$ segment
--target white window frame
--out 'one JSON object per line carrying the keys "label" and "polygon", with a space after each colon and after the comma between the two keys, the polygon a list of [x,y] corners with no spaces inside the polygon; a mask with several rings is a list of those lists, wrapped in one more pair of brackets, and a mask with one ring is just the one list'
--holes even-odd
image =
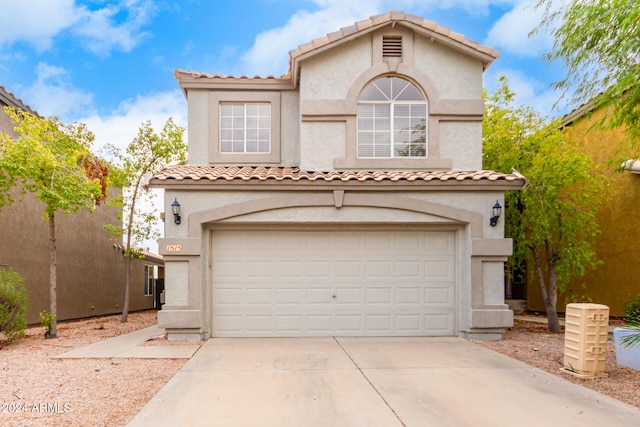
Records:
{"label": "white window frame", "polygon": [[[225,102],[220,104],[219,123],[219,152],[226,155],[243,154],[271,154],[272,139],[271,118],[272,113],[271,108],[271,104],[267,102]],[[243,146],[242,151],[233,151],[236,140],[232,138],[231,140],[223,139],[223,132],[230,131],[232,134],[239,129],[232,125],[230,128],[223,127],[223,109],[228,106],[233,107],[237,107],[242,106],[242,142]],[[261,116],[259,111],[256,116],[250,116],[247,109],[251,106],[256,106],[258,110],[262,107],[268,107],[268,116]],[[251,118],[255,118],[258,122],[256,127],[250,127],[248,122]],[[256,151],[248,151],[248,144],[256,143]],[[223,143],[230,143],[232,150],[228,151],[223,149]],[[257,135],[253,142],[249,137],[250,131],[255,131]],[[267,139],[260,139],[260,132],[267,130]],[[261,127],[260,125],[261,118],[267,121],[267,127]],[[267,150],[260,150],[260,145],[266,143],[267,145]],[[232,115],[230,118],[232,123],[236,117]]]}
{"label": "white window frame", "polygon": [[[394,99],[380,100],[358,100],[358,107],[357,130],[357,158],[364,159],[423,159],[428,157],[428,104],[424,95],[420,92],[424,100],[423,101],[411,100],[406,101],[396,100],[402,91]],[[424,120],[424,151],[424,155],[411,155],[405,156],[396,154],[395,145],[395,107],[400,105],[409,105],[424,106],[425,110],[425,116],[420,118]],[[360,107],[369,105],[389,105],[389,110],[388,123],[388,130],[389,142],[389,156],[375,156],[375,139],[373,141],[372,156],[367,156],[361,155],[361,134],[366,133],[376,135],[375,125],[371,130],[360,130]],[[419,90],[417,86],[408,80],[395,76],[385,76],[369,83],[365,88],[365,90],[373,85],[378,81],[385,78],[395,78],[403,80]],[[374,115],[373,119],[375,124],[376,119]],[[403,91],[407,88],[406,86]]]}
{"label": "white window frame", "polygon": [[[276,90],[268,91],[210,91],[202,101],[206,101],[207,118],[209,125],[206,130],[206,137],[208,141],[208,162],[213,165],[278,165],[281,161],[281,92]],[[271,107],[271,118],[270,153],[266,154],[258,153],[220,153],[220,132],[219,128],[220,106],[225,103],[269,103]],[[190,101],[189,106],[198,105]],[[190,117],[193,116],[190,109]]]}
{"label": "white window frame", "polygon": [[153,296],[157,277],[158,277],[157,266],[149,265],[145,265],[144,290],[144,296]]}

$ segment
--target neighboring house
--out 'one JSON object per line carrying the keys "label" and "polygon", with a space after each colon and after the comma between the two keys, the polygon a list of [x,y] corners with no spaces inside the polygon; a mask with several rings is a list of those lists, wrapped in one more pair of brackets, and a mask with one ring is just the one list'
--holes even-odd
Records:
{"label": "neighboring house", "polygon": [[[624,316],[624,303],[631,297],[635,297],[640,294],[640,279],[639,244],[637,234],[640,223],[640,219],[636,213],[640,207],[640,163],[631,161],[625,173],[615,171],[617,165],[611,165],[611,161],[620,155],[616,152],[619,144],[625,137],[623,129],[600,129],[594,126],[603,116],[604,110],[593,111],[592,103],[587,103],[563,117],[562,124],[571,139],[587,152],[610,180],[607,190],[608,199],[599,209],[596,217],[601,233],[595,245],[597,256],[604,262],[596,270],[588,271],[585,276],[572,280],[565,293],[559,295],[558,310],[563,312],[565,304],[577,300],[589,300],[609,306],[611,316]],[[528,287],[528,310],[545,311],[536,280],[531,280]]]}
{"label": "neighboring house", "polygon": [[[416,16],[394,11],[356,23],[291,51],[289,73],[281,77],[237,77],[178,70],[174,73],[188,101],[189,165],[169,167],[150,179],[150,187],[165,189],[166,233],[159,246],[166,264],[166,301],[158,321],[170,336],[188,338],[240,336],[456,336],[496,339],[512,324],[513,314],[504,303],[503,264],[512,251],[512,240],[504,238],[502,218],[491,227],[492,206],[503,203],[504,190],[520,190],[526,182],[522,175],[482,171],[482,73],[499,56],[496,51]],[[171,204],[179,204],[181,221],[172,221]]]}
{"label": "neighboring house", "polygon": [[[124,300],[125,270],[122,242],[115,242],[111,234],[103,228],[104,224],[117,224],[117,210],[102,205],[97,207],[94,213],[83,211],[74,214],[56,216],[57,248],[57,308],[59,320],[86,317],[120,312]],[[23,195],[16,189],[12,194],[16,201],[13,205],[0,208],[0,266],[12,269],[24,277],[27,291],[27,323],[32,324],[40,323],[39,312],[49,310],[49,230],[47,222],[42,219],[44,212],[44,204],[29,193]],[[146,254],[145,259],[134,259],[130,310],[150,309],[157,305],[158,293],[162,290],[164,274],[162,256]],[[0,110],[7,105],[38,114],[0,85]],[[0,111],[0,131],[15,137],[14,125],[4,111]]]}

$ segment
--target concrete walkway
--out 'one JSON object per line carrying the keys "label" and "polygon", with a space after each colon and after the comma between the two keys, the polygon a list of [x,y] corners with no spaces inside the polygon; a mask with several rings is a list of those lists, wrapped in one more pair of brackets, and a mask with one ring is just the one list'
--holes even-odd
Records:
{"label": "concrete walkway", "polygon": [[468,341],[456,338],[327,338],[210,339],[157,394],[130,423],[129,427],[150,426],[306,426],[388,427],[393,426],[519,426],[607,427],[639,425],[640,410],[532,367]]}
{"label": "concrete walkway", "polygon": [[185,358],[191,358],[200,347],[200,345],[181,345],[139,346],[144,342],[164,334],[165,330],[156,326],[152,326],[141,330],[104,340],[87,346],[74,349],[70,351],[54,357],[62,359],[69,358],[136,358],[149,359],[166,358],[170,359]]}

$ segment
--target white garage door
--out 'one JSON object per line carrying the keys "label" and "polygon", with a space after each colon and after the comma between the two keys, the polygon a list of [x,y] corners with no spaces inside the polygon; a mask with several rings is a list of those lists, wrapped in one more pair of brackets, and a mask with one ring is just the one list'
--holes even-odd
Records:
{"label": "white garage door", "polygon": [[212,239],[212,335],[220,337],[254,336],[433,336],[454,334],[455,253],[453,232],[298,231],[213,231]]}

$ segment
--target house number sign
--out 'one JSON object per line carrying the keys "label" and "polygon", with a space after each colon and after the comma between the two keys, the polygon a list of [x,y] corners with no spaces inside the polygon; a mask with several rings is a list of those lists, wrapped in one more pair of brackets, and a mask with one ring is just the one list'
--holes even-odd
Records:
{"label": "house number sign", "polygon": [[166,251],[169,252],[182,252],[182,245],[167,245],[166,247]]}

